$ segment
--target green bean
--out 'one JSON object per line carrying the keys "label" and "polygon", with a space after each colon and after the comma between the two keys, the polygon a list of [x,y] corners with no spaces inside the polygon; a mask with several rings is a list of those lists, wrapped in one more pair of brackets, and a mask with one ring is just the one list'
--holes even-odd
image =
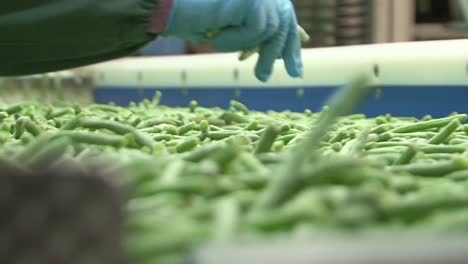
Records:
{"label": "green bean", "polygon": [[435,160],[451,160],[453,157],[453,155],[448,153],[428,153],[430,154],[425,154],[424,157],[428,159]]}
{"label": "green bean", "polygon": [[272,150],[275,152],[279,152],[283,151],[285,147],[285,143],[282,141],[278,141],[274,142],[274,143],[272,147]]}
{"label": "green bean", "polygon": [[176,134],[180,135],[183,135],[189,132],[190,131],[195,129],[196,125],[196,123],[192,121],[192,122],[189,123],[178,128],[178,133]]}
{"label": "green bean", "polygon": [[410,173],[414,175],[430,177],[439,177],[456,171],[468,169],[468,162],[466,159],[459,157],[449,161],[443,161],[431,164],[419,164],[417,163],[405,165],[394,166],[387,168],[392,172],[405,172]]}
{"label": "green bean", "polygon": [[418,138],[425,139],[429,139],[438,134],[434,132],[425,131],[427,132],[420,132],[400,133],[393,133],[387,132],[383,134],[379,135],[382,137],[386,137],[388,134],[389,138],[394,138],[399,137],[397,138],[412,139]]}
{"label": "green bean", "polygon": [[230,197],[224,198],[217,202],[215,211],[214,230],[213,239],[219,241],[230,241],[235,237],[238,232],[240,215],[240,206],[237,200]]}
{"label": "green bean", "polygon": [[344,130],[340,131],[333,136],[329,141],[331,143],[341,142],[343,140],[348,137],[348,133]]}
{"label": "green bean", "polygon": [[378,160],[385,161],[388,165],[393,164],[399,159],[401,155],[397,153],[387,153],[373,154],[368,152],[367,154],[366,152],[366,157],[367,157],[372,160]]}
{"label": "green bean", "polygon": [[231,106],[235,109],[242,112],[246,115],[250,114],[249,113],[249,109],[245,105],[240,102],[233,100],[231,100],[230,103]]}
{"label": "green bean", "polygon": [[414,192],[420,188],[420,186],[418,182],[414,177],[406,176],[400,176],[394,175],[394,176],[388,179],[390,187],[396,191],[401,194],[406,194],[410,192]]}
{"label": "green bean", "polygon": [[72,130],[76,128],[80,125],[80,121],[81,117],[78,115],[67,121],[61,128],[61,130]]}
{"label": "green bean", "polygon": [[189,120],[196,122],[202,122],[200,121],[205,120],[211,125],[218,126],[222,126],[226,125],[226,121],[222,119],[218,118],[205,118],[199,117],[197,118],[192,118]]}
{"label": "green bean", "polygon": [[161,125],[162,127],[162,131],[163,131],[169,134],[174,135],[178,135],[179,131],[179,130],[176,126],[168,124]]}
{"label": "green bean", "polygon": [[24,148],[22,150],[18,151],[14,157],[15,160],[21,160],[19,161],[27,160],[31,159],[32,156],[46,146],[49,142],[52,136],[48,135],[41,135],[40,137],[36,138],[36,140],[30,143]]}
{"label": "green bean", "polygon": [[159,105],[162,97],[162,92],[158,91],[156,91],[153,97],[152,101],[152,105],[155,107]]}
{"label": "green bean", "polygon": [[395,129],[390,130],[391,132],[398,133],[406,133],[422,131],[427,130],[434,128],[444,127],[454,120],[458,120],[460,123],[464,123],[467,119],[467,115],[465,114],[459,114],[461,115],[457,115],[445,118],[437,119],[432,120],[428,121],[417,122],[417,123],[404,126],[395,128]]}
{"label": "green bean", "polygon": [[142,128],[146,128],[155,126],[163,124],[167,124],[175,126],[178,126],[179,124],[180,123],[175,120],[169,119],[154,118],[154,119],[145,120],[138,124],[140,125],[136,126],[141,129]]}
{"label": "green bean", "polygon": [[468,180],[468,170],[460,170],[462,171],[458,171],[445,175],[445,177],[455,181],[464,181]]}
{"label": "green bean", "polygon": [[459,120],[458,119],[454,119],[436,135],[432,138],[430,139],[428,143],[431,144],[440,144],[442,143],[461,125]]}
{"label": "green bean", "polygon": [[370,133],[381,134],[390,130],[391,128],[391,126],[389,124],[385,123],[383,124],[382,124],[376,127],[372,128],[369,132]]}
{"label": "green bean", "polygon": [[257,120],[254,120],[252,121],[247,125],[246,130],[251,131],[260,129],[259,128],[259,124]]}
{"label": "green bean", "polygon": [[57,132],[56,136],[61,137],[65,137],[70,138],[73,142],[87,144],[96,145],[111,146],[119,148],[124,146],[127,144],[127,140],[124,136],[113,135],[101,133],[88,132],[84,131],[62,131],[58,133]]}
{"label": "green bean", "polygon": [[60,117],[65,115],[71,112],[71,110],[69,109],[64,109],[54,112],[50,111],[52,112],[46,114],[46,118],[48,119],[52,119]]}
{"label": "green bean", "polygon": [[189,105],[189,110],[191,113],[195,113],[196,109],[198,106],[198,102],[196,100],[192,100]]}
{"label": "green bean", "polygon": [[209,133],[210,129],[210,126],[208,121],[206,120],[202,120],[202,122],[201,120],[199,124],[200,126],[200,131],[203,133],[201,134],[205,134]]}
{"label": "green bean", "polygon": [[223,172],[230,164],[239,154],[239,150],[237,145],[224,145],[222,148],[218,149],[210,155],[210,160],[212,160],[217,163]]}
{"label": "green bean", "polygon": [[316,123],[316,126],[308,136],[306,141],[299,147],[295,151],[294,155],[288,160],[279,173],[263,192],[257,201],[255,207],[259,210],[275,208],[283,203],[294,193],[301,184],[299,180],[300,176],[299,172],[305,162],[316,150],[319,139],[327,132],[329,128],[335,121],[339,117],[346,114],[359,104],[365,97],[371,93],[372,89],[366,76],[358,78],[351,83],[351,85],[341,90],[338,94],[334,95],[328,103],[330,110],[322,113]]}
{"label": "green bean", "polygon": [[187,249],[195,242],[206,236],[207,231],[199,228],[195,228],[196,226],[185,223],[178,224],[178,229],[163,230],[159,236],[154,236],[152,232],[148,232],[149,230],[138,235],[129,237],[126,243],[130,252],[132,252],[131,259],[139,263],[141,261],[148,257],[148,255],[154,256],[158,256],[162,254],[167,254],[173,252],[177,252],[184,248]]}
{"label": "green bean", "polygon": [[8,113],[4,111],[0,111],[0,122],[7,118],[8,117]]}
{"label": "green bean", "polygon": [[451,139],[449,142],[450,145],[466,145],[467,141],[468,140],[457,138],[453,138],[455,139]]}
{"label": "green bean", "polygon": [[376,124],[380,126],[381,125],[385,124],[389,121],[385,118],[387,117],[380,116],[375,119]]}
{"label": "green bean", "polygon": [[20,105],[15,105],[11,106],[3,110],[1,110],[9,114],[10,115],[11,115],[21,112],[23,109],[24,108]]}
{"label": "green bean", "polygon": [[114,106],[108,105],[92,105],[88,107],[90,108],[88,109],[93,110],[99,110],[109,112],[115,113],[119,113],[124,110]]}
{"label": "green bean", "polygon": [[131,126],[136,127],[142,122],[141,118],[137,117],[135,117],[130,123]]}
{"label": "green bean", "polygon": [[173,139],[173,136],[172,135],[164,134],[159,134],[161,135],[154,136],[153,139],[155,141],[169,141]]}
{"label": "green bean", "polygon": [[260,174],[262,173],[266,173],[268,170],[256,157],[251,154],[243,153],[242,152],[239,156],[239,160],[244,164],[248,171],[255,172]]}
{"label": "green bean", "polygon": [[409,142],[371,142],[367,144],[366,145],[366,149],[374,149],[392,147],[406,147],[412,144]]}
{"label": "green bean", "polygon": [[400,158],[394,162],[394,165],[402,165],[410,163],[416,155],[418,151],[418,147],[417,149],[414,145],[409,145],[406,150],[402,152]]}
{"label": "green bean", "polygon": [[214,189],[214,182],[209,179],[200,177],[192,177],[184,179],[184,181],[179,181],[169,184],[160,184],[154,187],[149,191],[145,192],[145,195],[159,195],[165,193],[178,193],[190,195],[191,194],[195,194],[208,193]]}
{"label": "green bean", "polygon": [[255,150],[255,154],[258,154],[270,151],[279,133],[279,129],[275,126],[268,126],[262,134],[256,146]]}
{"label": "green bean", "polygon": [[373,178],[377,179],[379,173],[367,165],[369,165],[357,159],[334,159],[332,160],[325,160],[315,166],[311,166],[305,169],[304,170],[301,177],[303,183],[311,185],[325,184],[356,185]]}
{"label": "green bean", "polygon": [[44,168],[44,166],[49,166],[55,161],[59,159],[65,152],[71,143],[70,139],[66,137],[60,137],[50,142],[46,145],[41,148],[38,152],[34,153],[31,157],[27,162],[32,169]]}
{"label": "green bean", "polygon": [[[34,136],[37,136],[41,134],[41,130],[40,129],[35,123],[30,120],[32,119],[27,118],[23,116],[24,117],[21,117],[16,121],[19,126],[23,126],[26,131],[27,131]],[[23,130],[23,128],[20,129]]]}
{"label": "green bean", "polygon": [[377,221],[378,217],[377,213],[375,211],[371,206],[362,204],[354,204],[356,205],[351,205],[344,208],[338,211],[336,217],[336,221],[338,225],[346,228],[353,229],[364,226],[370,226]]}
{"label": "green bean", "polygon": [[278,164],[285,161],[284,158],[275,153],[271,153],[264,153],[257,155],[257,158],[264,164]]}
{"label": "green bean", "polygon": [[285,144],[287,144],[297,136],[296,134],[287,134],[289,135],[285,135],[277,137],[278,142],[279,141],[281,141]]}
{"label": "green bean", "polygon": [[229,131],[226,130],[222,131],[216,131],[207,133],[206,136],[207,137],[213,140],[220,140],[228,138],[232,136],[234,136],[238,134],[238,132],[236,131]]}
{"label": "green bean", "polygon": [[429,214],[437,209],[446,208],[444,209],[465,207],[468,203],[468,194],[460,195],[456,193],[447,192],[435,193],[430,193],[426,192],[418,195],[419,197],[410,196],[406,198],[389,200],[382,203],[382,210],[388,217],[408,219],[409,220]]}
{"label": "green bean", "polygon": [[362,157],[365,155],[364,148],[368,138],[369,132],[368,130],[364,130],[358,138],[352,140],[347,142],[340,151],[340,153],[351,157]]}
{"label": "green bean", "polygon": [[20,139],[23,134],[25,130],[25,123],[27,122],[27,118],[25,117],[21,117],[17,119],[15,125],[15,132],[14,136],[16,139]]}
{"label": "green bean", "polygon": [[135,130],[133,127],[113,121],[96,119],[84,118],[83,117],[80,121],[80,126],[91,129],[106,129],[111,131],[117,134],[123,135],[125,134],[134,132]]}
{"label": "green bean", "polygon": [[235,113],[226,111],[221,115],[220,119],[224,120],[227,123],[249,123],[249,120],[245,117],[239,115]]}
{"label": "green bean", "polygon": [[396,145],[398,146],[383,147],[377,148],[368,149],[367,154],[378,154],[395,153],[399,153],[406,150],[409,147],[405,146],[400,146]]}
{"label": "green bean", "polygon": [[106,129],[114,132],[121,135],[130,134],[134,136],[135,140],[139,145],[148,147],[151,152],[154,146],[152,139],[130,126],[113,121],[102,120],[94,119],[84,119],[84,118],[80,120],[80,126],[87,128],[94,129]]}
{"label": "green bean", "polygon": [[208,157],[212,154],[221,151],[225,148],[224,144],[210,144],[212,145],[207,145],[199,148],[189,153],[184,158],[185,160],[193,162],[199,162]]}
{"label": "green bean", "polygon": [[176,145],[176,151],[179,153],[181,153],[189,151],[193,149],[200,143],[198,138],[194,137],[190,138],[189,138],[180,143]]}
{"label": "green bean", "polygon": [[440,145],[425,145],[420,147],[420,150],[425,153],[448,153],[452,154],[457,153],[463,153],[467,148],[467,146],[460,146]]}

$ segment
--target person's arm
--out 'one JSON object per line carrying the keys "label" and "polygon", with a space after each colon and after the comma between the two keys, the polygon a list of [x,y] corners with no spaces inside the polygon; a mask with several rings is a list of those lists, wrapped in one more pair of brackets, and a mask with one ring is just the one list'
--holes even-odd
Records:
{"label": "person's arm", "polygon": [[80,0],[23,0],[19,1],[1,1],[0,6],[0,75],[23,75],[47,72],[77,67],[113,59],[130,55],[155,38],[164,28],[170,13],[172,0],[116,0],[112,1]]}
{"label": "person's arm", "polygon": [[[256,77],[262,81],[268,80],[272,73],[274,64],[277,59],[282,59],[288,72],[291,77],[302,77],[301,41],[293,5],[290,0],[101,0],[22,0],[8,3],[0,3],[0,75],[21,75],[53,71],[82,66],[125,56],[133,53],[160,35],[177,37],[190,41],[203,41],[212,42],[217,50],[225,52],[232,51],[259,49],[259,57],[255,72]],[[219,32],[214,37],[211,32]]]}

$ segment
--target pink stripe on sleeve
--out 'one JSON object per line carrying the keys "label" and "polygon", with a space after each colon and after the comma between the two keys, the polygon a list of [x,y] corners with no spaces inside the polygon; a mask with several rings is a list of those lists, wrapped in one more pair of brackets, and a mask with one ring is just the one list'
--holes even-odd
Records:
{"label": "pink stripe on sleeve", "polygon": [[149,32],[154,33],[158,34],[164,32],[165,29],[168,23],[168,22],[171,12],[174,0],[159,0],[159,3],[157,7],[154,12],[152,19],[151,17],[151,22]]}

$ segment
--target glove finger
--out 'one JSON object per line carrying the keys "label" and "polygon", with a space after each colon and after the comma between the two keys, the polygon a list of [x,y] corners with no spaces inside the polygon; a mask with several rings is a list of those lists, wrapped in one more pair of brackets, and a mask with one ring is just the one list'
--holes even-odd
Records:
{"label": "glove finger", "polygon": [[303,77],[303,66],[302,55],[301,51],[302,45],[300,35],[297,29],[297,19],[294,14],[291,19],[291,22],[289,26],[289,30],[285,46],[283,52],[283,58],[286,70],[291,77],[295,78],[299,78]]}
{"label": "glove finger", "polygon": [[263,45],[261,46],[260,55],[256,66],[255,73],[257,78],[261,81],[266,82],[271,75],[273,70],[274,64],[278,56],[281,55],[286,43],[288,32],[289,24],[287,21],[283,21],[280,25],[280,27],[275,36],[274,36]]}
{"label": "glove finger", "polygon": [[[223,30],[222,34],[213,40],[213,45],[218,51],[227,52],[237,51],[255,48],[267,39],[271,37],[278,29],[279,25],[279,19],[273,14],[277,13],[274,5],[266,4],[262,1],[257,1],[258,6],[249,7],[249,11],[246,17],[246,25],[233,27]],[[252,1],[247,1],[247,4],[251,4]]]}

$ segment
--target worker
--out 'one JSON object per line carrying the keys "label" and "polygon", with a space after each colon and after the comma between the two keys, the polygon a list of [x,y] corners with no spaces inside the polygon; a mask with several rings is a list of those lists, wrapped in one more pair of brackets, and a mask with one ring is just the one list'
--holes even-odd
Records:
{"label": "worker", "polygon": [[[20,0],[16,1],[0,1],[0,76],[33,74],[67,69],[87,65],[130,55],[152,41],[158,36],[170,36],[193,42],[210,42],[219,52],[231,52],[260,47],[260,53],[255,70],[256,77],[262,81],[267,81],[272,74],[274,62],[278,59],[283,59],[287,71],[291,77],[300,78],[303,73],[300,36],[297,30],[297,20],[291,0]],[[208,33],[216,30],[222,33],[214,36]]]}

